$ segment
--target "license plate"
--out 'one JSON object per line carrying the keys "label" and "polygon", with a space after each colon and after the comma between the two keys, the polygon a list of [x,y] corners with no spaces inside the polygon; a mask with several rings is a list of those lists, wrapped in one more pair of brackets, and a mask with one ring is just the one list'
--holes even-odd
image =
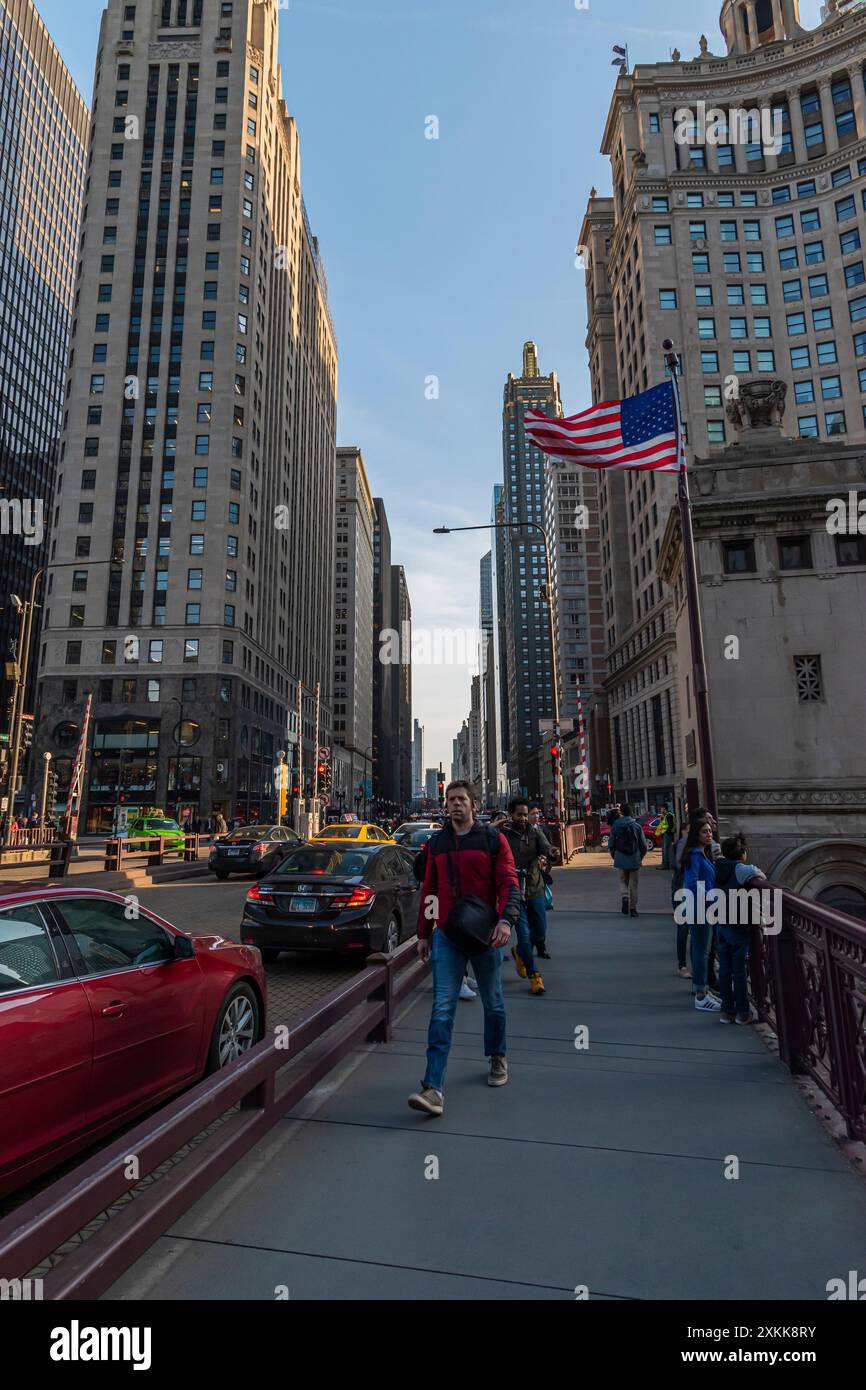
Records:
{"label": "license plate", "polygon": [[297,897],[292,900],[290,910],[294,912],[313,913],[316,909],[316,902],[315,898],[304,898]]}
{"label": "license plate", "polygon": [[227,851],[229,855],[238,856],[242,854],[244,851],[240,848],[231,848]]}

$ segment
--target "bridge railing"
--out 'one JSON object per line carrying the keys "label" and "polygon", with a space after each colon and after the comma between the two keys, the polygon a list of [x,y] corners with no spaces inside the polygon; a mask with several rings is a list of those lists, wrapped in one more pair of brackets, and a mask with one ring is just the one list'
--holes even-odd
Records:
{"label": "bridge railing", "polygon": [[754,926],[750,958],[751,985],[760,1020],[769,1024],[778,1036],[780,1058],[792,1074],[808,1075],[842,1115],[849,1138],[866,1142],[866,923],[774,884],[767,885],[782,892],[781,930],[773,935]]}

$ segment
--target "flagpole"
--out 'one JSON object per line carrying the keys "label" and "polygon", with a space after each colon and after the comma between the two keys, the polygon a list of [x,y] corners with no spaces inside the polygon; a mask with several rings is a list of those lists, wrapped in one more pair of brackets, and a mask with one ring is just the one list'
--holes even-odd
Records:
{"label": "flagpole", "polygon": [[707,677],[699,599],[697,570],[682,424],[682,413],[677,370],[679,364],[672,340],[666,338],[662,345],[671,379],[675,411],[678,449],[678,497],[683,549],[683,567],[688,616],[697,729],[703,780],[704,805],[718,822],[718,808],[709,711]]}

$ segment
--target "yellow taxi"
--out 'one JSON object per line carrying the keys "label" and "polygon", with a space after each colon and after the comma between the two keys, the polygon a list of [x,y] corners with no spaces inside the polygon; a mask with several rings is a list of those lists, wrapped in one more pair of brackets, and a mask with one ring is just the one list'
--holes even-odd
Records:
{"label": "yellow taxi", "polygon": [[375,824],[371,823],[353,822],[355,823],[334,823],[325,827],[312,837],[312,842],[325,841],[350,841],[358,843],[391,844],[397,843],[392,836]]}

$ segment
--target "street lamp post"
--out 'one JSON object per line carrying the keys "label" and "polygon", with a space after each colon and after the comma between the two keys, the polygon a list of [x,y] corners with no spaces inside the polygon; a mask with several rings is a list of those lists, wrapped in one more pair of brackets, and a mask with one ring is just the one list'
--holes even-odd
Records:
{"label": "street lamp post", "polygon": [[52,759],[52,755],[50,751],[46,751],[43,755],[44,766],[40,814],[40,825],[44,829],[47,813],[48,785],[49,778],[50,766]]}
{"label": "street lamp post", "polygon": [[41,568],[33,574],[29,600],[22,601],[16,594],[11,596],[13,604],[21,615],[21,645],[16,664],[17,668],[16,696],[14,701],[11,734],[12,745],[7,809],[4,819],[4,835],[13,818],[22,738],[23,718],[29,663],[29,653],[36,600],[36,591],[38,583],[45,570]]}
{"label": "street lamp post", "polygon": [[551,658],[551,671],[553,691],[553,709],[554,737],[558,753],[556,780],[556,793],[560,819],[566,818],[562,772],[562,763],[559,686],[555,628],[552,595],[552,570],[549,540],[545,528],[536,522],[526,521],[522,522],[500,522],[469,526],[434,528],[433,533],[439,535],[449,534],[453,532],[500,529],[516,530],[533,529],[539,532],[543,540],[546,565],[546,579],[545,594],[548,607],[548,623]]}
{"label": "street lamp post", "polygon": [[180,804],[180,785],[181,773],[180,764],[183,739],[184,706],[182,697],[170,697],[169,702],[178,704],[180,715],[176,740],[177,748],[175,775],[175,811],[178,811]]}

